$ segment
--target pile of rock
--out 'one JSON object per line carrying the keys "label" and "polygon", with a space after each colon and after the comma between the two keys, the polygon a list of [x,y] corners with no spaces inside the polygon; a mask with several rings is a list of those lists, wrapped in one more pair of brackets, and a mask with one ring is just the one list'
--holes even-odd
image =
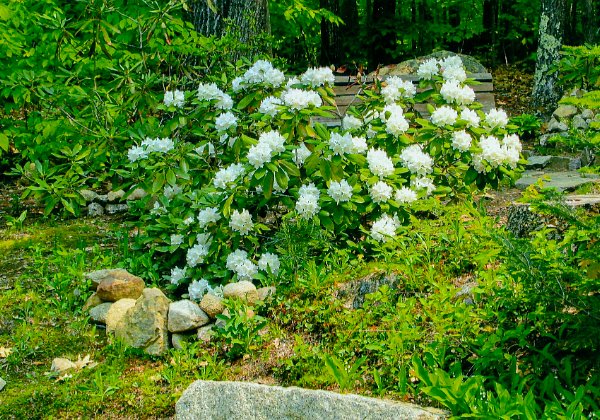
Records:
{"label": "pile of rock", "polygon": [[207,343],[212,336],[214,327],[219,321],[215,318],[226,311],[224,298],[241,299],[252,305],[264,300],[275,293],[275,287],[256,288],[250,281],[242,281],[226,285],[223,290],[223,298],[207,292],[199,304],[190,300],[170,301],[159,288],[147,288],[143,280],[122,269],[105,269],[86,274],[96,292],[85,303],[83,310],[88,313],[92,321],[106,326],[107,332],[121,340],[127,345],[144,350],[147,354],[158,355],[163,354],[172,345],[176,348],[181,348],[182,342],[196,338]]}
{"label": "pile of rock", "polygon": [[106,214],[114,214],[128,211],[129,206],[129,202],[140,199],[146,196],[146,192],[140,188],[133,190],[126,198],[126,192],[123,190],[111,191],[106,194],[99,194],[93,191],[85,189],[79,192],[86,201],[87,207],[87,214],[90,216],[98,216]]}

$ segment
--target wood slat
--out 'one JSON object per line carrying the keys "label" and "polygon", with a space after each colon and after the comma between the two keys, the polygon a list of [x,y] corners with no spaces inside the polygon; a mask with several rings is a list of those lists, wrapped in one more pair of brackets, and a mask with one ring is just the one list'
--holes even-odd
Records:
{"label": "wood slat", "polygon": [[[349,95],[356,95],[363,92],[364,90],[361,86],[357,85],[351,86],[335,86],[334,91],[337,97]],[[477,85],[470,85],[472,89],[476,92],[493,92],[494,88],[493,83],[489,82],[485,82]],[[421,92],[427,89],[417,88],[417,92]]]}
{"label": "wood slat", "polygon": [[[491,73],[467,73],[467,77],[478,81],[485,82],[491,82],[493,79]],[[352,84],[356,83],[356,76],[347,76],[335,75],[335,85],[343,85]],[[420,79],[420,77],[416,75],[401,75],[400,78],[404,80],[409,80],[417,83]],[[374,78],[370,77],[363,77],[363,82],[368,83],[372,83]],[[392,76],[384,75],[385,76],[380,76],[380,80],[384,80]]]}

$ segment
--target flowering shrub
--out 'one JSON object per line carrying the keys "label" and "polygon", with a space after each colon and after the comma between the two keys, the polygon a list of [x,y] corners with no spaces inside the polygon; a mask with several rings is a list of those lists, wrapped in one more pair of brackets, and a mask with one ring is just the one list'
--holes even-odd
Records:
{"label": "flowering shrub", "polygon": [[[232,80],[230,89],[226,91],[214,84],[201,84],[196,92],[166,92],[161,108],[167,121],[159,130],[163,136],[168,126],[170,139],[143,140],[129,151],[131,182],[149,191],[147,209],[140,216],[151,247],[164,255],[160,259],[165,270],[171,270],[166,277],[176,287],[187,288],[190,298],[200,299],[205,292],[219,293],[218,285],[234,280],[253,280],[277,275],[280,268],[279,258],[265,244],[282,217],[307,219],[353,243],[359,242],[377,247],[392,243],[399,227],[407,222],[411,203],[433,195],[451,197],[468,195],[474,187],[496,186],[503,177],[512,175],[517,168],[521,146],[517,136],[506,134],[507,116],[502,110],[481,111],[459,58],[450,57],[443,61],[429,60],[419,68],[421,93],[410,83],[395,77],[367,88],[361,104],[350,110],[343,120],[342,127],[329,128],[312,120],[318,116],[329,116],[334,109],[333,74],[329,69],[310,69],[298,78],[287,78],[267,61],[258,61],[242,75]],[[430,117],[425,119],[415,111],[415,104],[428,101]]]}

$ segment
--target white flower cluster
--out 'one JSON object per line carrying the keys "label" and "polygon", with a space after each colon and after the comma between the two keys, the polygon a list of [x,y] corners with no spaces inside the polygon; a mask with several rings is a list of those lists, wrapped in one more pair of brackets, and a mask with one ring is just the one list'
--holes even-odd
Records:
{"label": "white flower cluster", "polygon": [[492,129],[497,128],[504,128],[508,123],[508,117],[505,111],[496,109],[494,108],[489,111],[486,115],[485,120],[486,124]]}
{"label": "white flower cluster", "polygon": [[205,257],[207,257],[209,253],[210,245],[212,240],[208,234],[197,234],[197,243],[192,247],[188,249],[186,256],[186,261],[188,266],[193,267],[204,262]]}
{"label": "white flower cluster", "polygon": [[330,136],[329,144],[329,148],[333,151],[334,155],[342,155],[347,153],[351,153],[354,145],[352,136],[350,133],[340,134],[336,132],[332,132]]}
{"label": "white flower cluster", "polygon": [[300,78],[301,82],[314,88],[317,87],[322,86],[326,84],[333,85],[335,81],[335,77],[331,69],[327,67],[323,67],[319,68],[311,68],[307,69],[305,73],[302,74]]}
{"label": "white flower cluster", "polygon": [[444,58],[443,60],[438,60],[434,58],[429,59],[422,63],[417,70],[417,74],[421,79],[430,80],[436,75],[441,74],[444,80],[455,80],[459,82],[464,82],[467,77],[461,58],[457,55]]}
{"label": "white flower cluster", "polygon": [[429,196],[436,188],[432,180],[426,177],[418,177],[411,180],[411,185],[415,190],[420,191],[425,190],[426,197],[427,196]]}
{"label": "white flower cluster", "polygon": [[201,210],[200,211],[197,217],[200,228],[204,228],[211,223],[216,223],[221,217],[218,208],[214,207],[208,207]]}
{"label": "white flower cluster", "polygon": [[331,181],[328,190],[328,195],[338,204],[341,202],[346,202],[350,200],[352,195],[353,189],[345,179],[340,180],[342,181]]}
{"label": "white flower cluster", "polygon": [[238,163],[239,164],[232,164],[226,168],[222,168],[216,173],[214,178],[213,183],[216,188],[225,189],[227,188],[228,184],[235,183],[238,177],[245,175],[245,169],[242,164]]}
{"label": "white flower cluster", "polygon": [[370,192],[370,196],[374,203],[383,203],[388,201],[392,196],[393,191],[392,187],[383,181],[378,181],[371,187]]}
{"label": "white flower cluster", "polygon": [[258,111],[263,114],[268,115],[272,117],[275,117],[279,111],[278,107],[284,104],[281,99],[273,96],[269,96],[262,101]]}
{"label": "white flower cluster", "polygon": [[467,85],[463,85],[457,80],[448,80],[441,86],[440,93],[445,101],[449,103],[454,103],[460,105],[467,105],[473,103],[475,100],[475,92],[471,87]]}
{"label": "white flower cluster", "polygon": [[232,128],[237,128],[237,118],[233,113],[228,111],[228,112],[223,113],[216,117],[215,122],[215,127],[218,132],[224,132]]}
{"label": "white flower cluster", "polygon": [[352,130],[360,128],[363,124],[361,120],[349,114],[346,114],[343,119],[342,122],[342,128],[345,130]]}
{"label": "white flower cluster", "polygon": [[482,136],[479,142],[479,146],[483,152],[473,155],[473,165],[476,170],[481,173],[486,173],[485,161],[490,165],[492,169],[504,164],[515,169],[520,158],[521,144],[518,136],[513,134],[504,138],[501,142],[496,136]]}
{"label": "white flower cluster", "polygon": [[388,156],[385,150],[370,148],[367,154],[367,160],[369,169],[372,173],[380,178],[382,178],[393,174],[395,169],[392,160]]}
{"label": "white flower cluster", "polygon": [[401,187],[400,189],[396,190],[394,198],[399,203],[409,203],[413,202],[417,200],[417,193],[409,188],[407,187]]}
{"label": "white flower cluster", "polygon": [[363,154],[367,151],[368,147],[367,143],[366,138],[357,136],[353,136],[352,139],[352,147],[350,151],[351,154]]}
{"label": "white flower cluster", "polygon": [[386,79],[386,85],[381,89],[381,93],[384,99],[387,104],[391,104],[402,98],[413,98],[416,93],[416,88],[411,81],[405,81],[396,76],[392,76]]}
{"label": "white flower cluster", "polygon": [[261,134],[259,137],[258,143],[250,148],[247,156],[249,163],[257,169],[262,167],[265,163],[270,162],[273,157],[282,152],[285,151],[285,139],[278,131],[270,131]]}
{"label": "white flower cluster", "polygon": [[176,246],[176,245],[180,245],[182,244],[184,240],[184,236],[180,234],[172,234],[170,237],[170,244]]}
{"label": "white flower cluster", "polygon": [[467,127],[479,127],[480,119],[480,118],[476,111],[472,110],[468,108],[464,108],[461,112],[460,117],[460,119],[466,122],[467,122]]}
{"label": "white flower cluster", "polygon": [[200,101],[216,101],[216,107],[223,110],[230,110],[233,106],[233,101],[231,97],[220,89],[219,89],[215,83],[203,84],[205,83],[199,85],[197,96]]}
{"label": "white flower cluster", "polygon": [[292,158],[294,162],[297,166],[302,166],[307,158],[311,155],[311,152],[304,143],[302,143],[291,153],[293,153],[293,157]]}
{"label": "white flower cluster", "polygon": [[271,62],[264,60],[259,60],[253,64],[253,66],[246,71],[243,76],[235,78],[232,82],[232,87],[235,92],[245,89],[252,85],[260,84],[270,86],[276,88],[281,86],[285,80],[285,75],[280,70],[273,67]]}
{"label": "white flower cluster", "polygon": [[408,122],[404,116],[402,107],[394,103],[386,105],[380,115],[380,119],[386,124],[386,132],[395,136],[399,136],[408,130],[409,126]]}
{"label": "white flower cluster", "polygon": [[311,184],[301,186],[299,190],[299,197],[295,207],[299,215],[304,218],[309,219],[316,215],[320,209],[319,202],[320,192],[313,183],[309,183]]}
{"label": "white flower cluster", "polygon": [[243,209],[241,213],[237,210],[234,210],[232,214],[231,214],[229,226],[235,231],[239,232],[243,236],[249,234],[252,230],[254,226],[252,221],[252,217],[247,209]]}
{"label": "white flower cluster", "polygon": [[176,267],[175,267],[171,269],[170,282],[174,285],[178,285],[186,276],[187,267],[182,268]]}
{"label": "white flower cluster", "polygon": [[433,159],[426,153],[422,151],[421,145],[417,144],[413,144],[405,148],[400,155],[400,158],[404,165],[411,172],[422,176],[431,173],[433,170]]}
{"label": "white flower cluster", "polygon": [[258,273],[258,266],[251,261],[248,257],[248,254],[245,250],[238,249],[228,255],[226,263],[226,268],[236,273],[239,280],[246,280],[251,281]]}
{"label": "white flower cluster", "polygon": [[277,275],[279,271],[280,267],[280,261],[277,255],[272,253],[264,253],[258,261],[258,269],[265,271],[270,271],[273,275]]}
{"label": "white flower cluster", "polygon": [[146,159],[150,153],[156,152],[161,153],[166,153],[174,148],[174,142],[169,138],[157,138],[153,139],[147,138],[143,140],[140,146],[135,146],[131,147],[128,151],[128,158],[130,162],[134,162],[139,160]]}
{"label": "white flower cluster", "polygon": [[395,216],[391,217],[387,214],[383,214],[378,220],[374,222],[371,228],[371,237],[379,242],[387,242],[393,239],[396,235],[396,231],[400,225],[399,219]]}
{"label": "white flower cluster", "polygon": [[169,185],[166,185],[164,189],[164,193],[163,191],[164,196],[170,199],[179,194],[183,192],[183,188],[178,185],[173,186]]}
{"label": "white flower cluster", "polygon": [[432,123],[438,126],[450,125],[454,125],[458,117],[458,113],[452,108],[448,106],[444,105],[434,110],[434,111],[431,115],[431,119]]}
{"label": "white flower cluster", "polygon": [[188,294],[190,299],[196,301],[200,301],[205,294],[209,293],[218,296],[223,297],[223,287],[221,286],[212,287],[206,279],[203,278],[199,280],[194,280],[188,287]]}
{"label": "white flower cluster", "polygon": [[164,105],[168,107],[173,106],[180,108],[184,106],[185,102],[184,92],[179,90],[173,91],[165,91],[163,101]]}
{"label": "white flower cluster", "polygon": [[471,135],[464,130],[459,131],[452,132],[452,147],[457,150],[462,152],[466,152],[471,147],[472,139]]}
{"label": "white flower cluster", "polygon": [[291,88],[281,93],[281,98],[284,104],[292,110],[297,111],[307,108],[311,106],[320,107],[323,103],[321,98],[317,92],[311,91],[295,88]]}

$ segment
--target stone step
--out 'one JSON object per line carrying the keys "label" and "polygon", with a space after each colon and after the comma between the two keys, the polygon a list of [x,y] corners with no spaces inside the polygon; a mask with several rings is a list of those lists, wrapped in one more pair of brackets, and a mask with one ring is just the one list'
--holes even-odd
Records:
{"label": "stone step", "polygon": [[520,179],[516,181],[515,186],[520,189],[524,189],[531,185],[535,184],[538,180],[543,179],[545,187],[553,187],[562,192],[565,191],[572,191],[579,187],[587,184],[599,182],[600,178],[598,175],[590,174],[584,174],[574,171],[566,171],[562,172],[552,171],[525,171]]}

